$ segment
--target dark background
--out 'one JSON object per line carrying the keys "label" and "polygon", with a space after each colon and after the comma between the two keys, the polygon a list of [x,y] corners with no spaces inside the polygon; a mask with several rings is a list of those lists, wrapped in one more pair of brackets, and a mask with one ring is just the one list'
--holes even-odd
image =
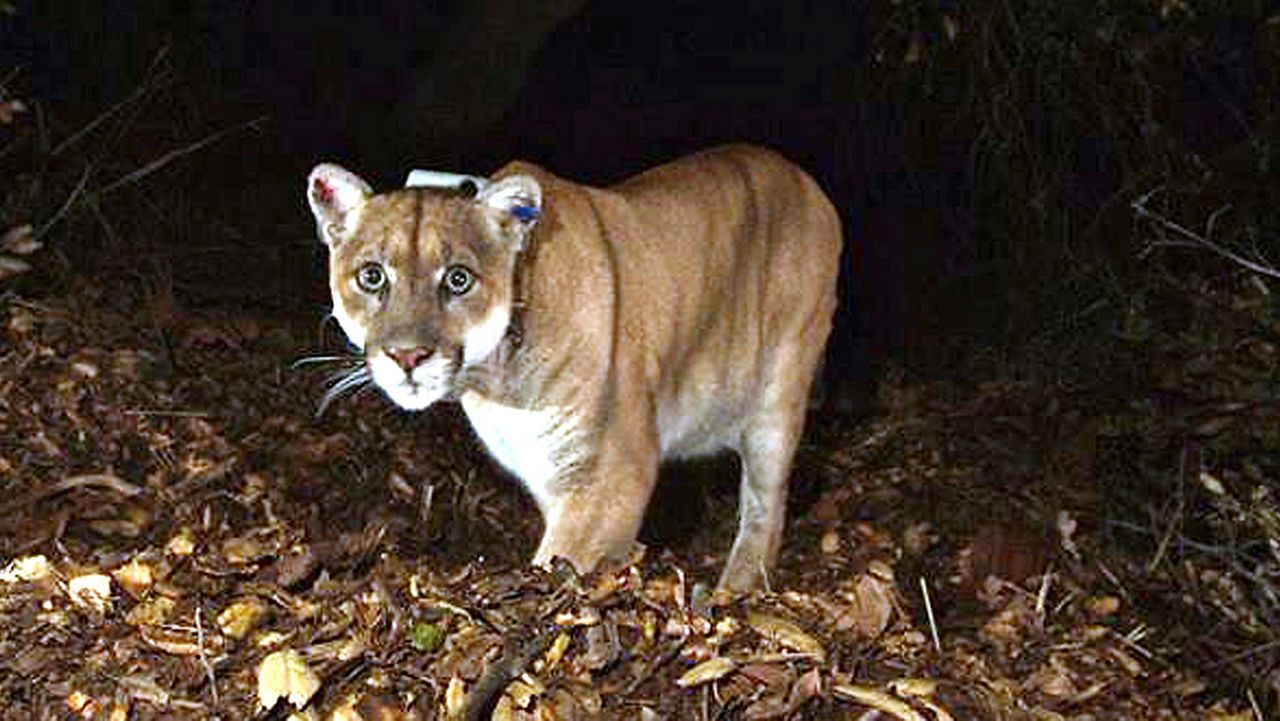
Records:
{"label": "dark background", "polygon": [[[517,156],[586,182],[606,183],[690,151],[728,140],[771,145],[811,171],[836,201],[847,228],[841,306],[826,376],[845,407],[858,407],[869,371],[887,360],[936,369],[952,367],[966,350],[1007,335],[1015,315],[1034,328],[1034,294],[1010,292],[1010,285],[1039,283],[1036,270],[1010,271],[1020,247],[1055,242],[1036,227],[1009,228],[1022,211],[985,212],[1036,170],[1034,154],[982,144],[1007,111],[988,100],[981,65],[940,52],[951,44],[938,18],[961,16],[955,2],[706,2],[687,0],[541,0],[537,2],[183,3],[114,0],[90,5],[64,1],[19,3],[4,21],[4,66],[21,69],[17,85],[61,113],[68,133],[75,125],[73,108],[86,108],[83,122],[132,93],[159,61],[173,68],[174,83],[192,100],[182,116],[189,132],[227,127],[264,114],[252,137],[232,140],[233,149],[192,162],[204,185],[198,196],[223,203],[226,223],[257,224],[251,235],[293,235],[307,223],[298,188],[309,167],[319,160],[336,160],[384,186],[398,182],[411,165],[483,174]],[[1207,33],[1216,41],[1185,61],[1169,63],[1159,121],[1191,152],[1211,154],[1248,138],[1254,110],[1256,19],[1223,15]],[[1126,181],[1115,132],[1076,117],[1066,133],[1054,134],[1065,104],[1032,88],[1011,99],[1027,136],[1056,155],[1051,198],[1015,198],[1010,204],[1054,203],[1078,226],[1125,228],[1124,212],[1098,223]],[[1163,28],[1148,17],[1139,29],[1155,54]],[[996,179],[974,193],[984,161]],[[956,44],[978,33],[1008,29],[965,27]],[[901,59],[923,48],[927,61]],[[1063,83],[1090,83],[1093,78],[1067,77]]]}

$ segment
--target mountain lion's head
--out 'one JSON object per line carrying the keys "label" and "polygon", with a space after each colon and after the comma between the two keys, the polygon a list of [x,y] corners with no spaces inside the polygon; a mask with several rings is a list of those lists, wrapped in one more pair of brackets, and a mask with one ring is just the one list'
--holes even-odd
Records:
{"label": "mountain lion's head", "polygon": [[365,181],[338,166],[322,163],[310,173],[307,193],[321,239],[329,246],[329,276],[334,315],[351,342],[364,350],[367,367],[375,383],[400,407],[418,411],[451,394],[459,371],[486,358],[499,347],[511,323],[515,262],[541,212],[542,194],[538,181],[527,175],[512,175],[486,185],[472,198],[461,190],[410,188],[375,196]]}

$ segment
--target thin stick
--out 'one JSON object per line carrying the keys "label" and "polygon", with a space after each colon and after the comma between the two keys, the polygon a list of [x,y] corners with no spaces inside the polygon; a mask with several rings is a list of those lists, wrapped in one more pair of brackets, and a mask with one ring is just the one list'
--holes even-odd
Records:
{"label": "thin stick", "polygon": [[164,410],[155,409],[129,409],[122,411],[123,415],[147,417],[155,416],[162,417],[199,418],[205,418],[211,415],[209,412],[201,411]]}
{"label": "thin stick", "polygon": [[919,582],[924,602],[933,643],[937,652],[941,655],[942,651],[929,591],[926,579],[921,575]]}
{"label": "thin stick", "polygon": [[207,657],[205,647],[204,633],[202,623],[202,606],[197,604],[194,617],[197,636],[197,645],[199,660],[205,671],[210,686],[213,705],[216,709],[220,705],[214,670]]}
{"label": "thin stick", "polygon": [[534,632],[530,637],[527,628],[507,637],[503,656],[489,665],[467,698],[460,717],[466,721],[478,721],[489,718],[500,696],[510,682],[524,673],[529,665],[549,647],[552,641],[559,632],[559,628],[553,625]]}
{"label": "thin stick", "polygon": [[248,128],[254,128],[269,116],[260,116],[242,124],[217,131],[196,142],[183,147],[172,150],[140,168],[136,169],[99,190],[99,195],[105,195],[118,188],[138,181],[162,168],[177,159],[198,151],[220,140],[230,134]]}
{"label": "thin stick", "polygon": [[[144,82],[128,96],[118,102],[113,106],[57,145],[49,152],[50,156],[55,157],[88,135],[107,120],[142,97],[163,86],[163,82],[156,82],[152,83]],[[151,70],[155,69],[168,53],[168,47],[160,49],[151,65]],[[163,79],[163,74],[157,73],[155,77],[158,80]]]}
{"label": "thin stick", "polygon": [[[1183,238],[1187,242],[1166,241],[1150,244],[1154,247],[1168,246],[1179,247],[1188,243],[1208,250],[1241,266],[1256,273],[1280,280],[1280,270],[1250,260],[1211,240],[1205,235],[1198,234],[1171,220],[1148,209],[1145,204],[1150,197],[1160,189],[1156,189],[1133,202],[1131,206],[1139,217],[1153,222],[1159,229],[1170,232]],[[1211,233],[1220,215],[1231,207],[1229,205],[1218,209],[1210,217],[1206,228]]]}
{"label": "thin stick", "polygon": [[424,527],[429,519],[435,491],[435,484],[428,482],[424,482],[421,488],[420,499],[420,520]]}
{"label": "thin stick", "polygon": [[1263,721],[1264,717],[1260,706],[1251,688],[1246,690],[1246,694],[1249,700],[1252,711],[1256,721]]}
{"label": "thin stick", "polygon": [[1040,587],[1037,596],[1035,608],[1035,612],[1040,628],[1043,629],[1046,618],[1046,607],[1048,594],[1053,572],[1052,565],[1043,574]]}
{"label": "thin stick", "polygon": [[82,193],[92,173],[92,166],[87,164],[80,179],[75,187],[54,215],[40,227],[33,237],[35,240],[39,240],[49,232],[63,217],[70,209]]}
{"label": "thin stick", "polygon": [[7,501],[0,505],[0,516],[5,516],[13,509],[25,504],[34,504],[50,497],[86,486],[102,487],[125,497],[132,497],[143,493],[144,489],[129,483],[111,474],[102,473],[98,474],[84,474],[65,478],[21,497]]}

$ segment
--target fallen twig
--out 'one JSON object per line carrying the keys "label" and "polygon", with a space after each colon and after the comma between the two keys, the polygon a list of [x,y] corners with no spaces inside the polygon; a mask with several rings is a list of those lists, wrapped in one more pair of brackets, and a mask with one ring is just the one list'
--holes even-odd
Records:
{"label": "fallen twig", "polygon": [[927,581],[922,575],[919,579],[919,583],[924,602],[933,644],[937,653],[941,654],[942,651]]}
{"label": "fallen twig", "polygon": [[1162,189],[1158,188],[1136,199],[1131,206],[1139,218],[1149,221],[1161,232],[1170,232],[1184,240],[1178,241],[1163,240],[1151,243],[1149,247],[1189,247],[1206,249],[1253,272],[1280,280],[1280,270],[1271,265],[1252,261],[1215,242],[1210,239],[1218,218],[1230,209],[1230,204],[1220,207],[1212,213],[1206,223],[1206,228],[1203,234],[1196,233],[1162,215],[1147,208],[1146,202]]}
{"label": "fallen twig", "polygon": [[511,682],[525,672],[526,668],[549,647],[552,641],[562,629],[551,623],[530,636],[523,631],[507,636],[505,649],[502,657],[487,667],[483,675],[468,696],[460,718],[466,721],[481,721],[489,718],[502,693]]}
{"label": "fallen twig", "polygon": [[14,509],[27,504],[33,504],[55,495],[84,486],[99,486],[127,497],[139,495],[145,490],[110,474],[84,474],[67,478],[0,505],[0,516],[8,515]]}
{"label": "fallen twig", "polygon": [[197,633],[198,655],[201,665],[205,671],[210,688],[213,707],[216,708],[220,706],[219,697],[215,673],[213,667],[209,661],[206,652],[204,631],[202,621],[202,607],[197,604],[194,616],[195,626]]}

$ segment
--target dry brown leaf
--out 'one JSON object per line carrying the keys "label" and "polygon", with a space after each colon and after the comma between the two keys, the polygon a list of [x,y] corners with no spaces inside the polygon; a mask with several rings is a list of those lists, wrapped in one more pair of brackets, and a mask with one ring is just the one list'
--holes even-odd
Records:
{"label": "dry brown leaf", "polygon": [[820,551],[825,555],[833,555],[839,552],[841,545],[841,540],[838,531],[834,529],[828,529],[822,535],[820,541]]}
{"label": "dry brown leaf", "polygon": [[0,252],[23,256],[30,255],[43,247],[42,243],[34,238],[32,225],[25,224],[9,229],[0,239]]}
{"label": "dry brown leaf", "polygon": [[572,639],[568,633],[560,632],[545,653],[542,660],[544,669],[549,669],[555,667],[563,657],[565,652],[568,648]]}
{"label": "dry brown leaf", "polygon": [[931,547],[936,540],[936,533],[928,522],[921,521],[910,525],[902,532],[902,543],[905,551],[912,556],[920,556]]}
{"label": "dry brown leaf", "polygon": [[816,521],[826,523],[840,520],[842,515],[842,506],[848,499],[850,492],[844,486],[833,490],[825,492],[810,508],[808,512],[810,518]]}
{"label": "dry brown leaf", "polygon": [[838,683],[834,683],[831,690],[835,697],[868,706],[902,721],[926,721],[925,717],[904,702],[880,690],[861,685]]}
{"label": "dry brown leaf", "polygon": [[135,558],[111,573],[113,577],[123,590],[136,600],[144,597],[150,590],[155,583],[154,571],[150,565]]}
{"label": "dry brown leaf", "polygon": [[531,676],[526,675],[524,679],[518,679],[509,683],[504,696],[510,698],[517,709],[528,710],[537,698],[546,692],[545,686]]}
{"label": "dry brown leaf", "polygon": [[742,717],[745,721],[769,721],[782,718],[792,711],[789,698],[785,694],[775,693],[758,698],[743,710]]}
{"label": "dry brown leaf", "polygon": [[125,619],[126,623],[135,626],[154,626],[164,623],[172,613],[176,606],[176,600],[161,595],[137,604],[127,613]]}
{"label": "dry brown leaf", "polygon": [[729,657],[715,657],[696,665],[684,673],[675,683],[682,688],[690,688],[721,679],[737,668],[737,663]]}
{"label": "dry brown leaf", "polygon": [[68,711],[78,715],[82,718],[89,719],[95,718],[98,714],[101,707],[95,699],[88,695],[78,690],[73,690],[66,696],[65,703]]}
{"label": "dry brown leaf", "polygon": [[887,629],[896,606],[896,590],[890,569],[885,579],[885,572],[865,573],[856,578],[851,589],[841,595],[847,599],[844,610],[836,620],[835,626],[838,631],[852,631],[860,638],[869,639],[877,637]]}
{"label": "dry brown leaf", "polygon": [[28,110],[27,106],[21,100],[14,99],[4,101],[0,101],[0,125],[7,125],[12,124],[17,116],[26,113]]}
{"label": "dry brown leaf", "polygon": [[263,539],[253,536],[243,536],[226,539],[222,545],[222,553],[227,562],[234,565],[248,565],[270,555],[276,549]]}
{"label": "dry brown leaf", "polygon": [[1030,602],[1023,597],[1014,597],[1007,606],[992,616],[980,629],[980,635],[991,642],[1011,648],[1020,643],[1027,631],[1034,628],[1036,623],[1036,616]]}
{"label": "dry brown leaf", "polygon": [[587,648],[580,658],[581,663],[588,669],[592,671],[599,671],[614,662],[621,653],[621,649],[616,628],[613,623],[590,626],[585,635]]}
{"label": "dry brown leaf", "polygon": [[456,674],[451,677],[445,693],[445,708],[447,718],[454,719],[460,717],[465,706],[467,695],[465,682]]}
{"label": "dry brown leaf", "polygon": [[1024,687],[1034,690],[1050,698],[1062,700],[1076,697],[1080,692],[1072,673],[1060,660],[1051,657],[1048,663],[1043,665],[1031,674],[1024,682]]}
{"label": "dry brown leaf", "polygon": [[0,573],[0,581],[8,583],[14,583],[22,581],[29,582],[37,582],[43,580],[52,574],[53,568],[45,555],[34,555],[12,559]]}
{"label": "dry brown leaf", "polygon": [[508,696],[504,695],[498,699],[490,716],[490,721],[515,721],[516,715],[515,702]]}
{"label": "dry brown leaf", "polygon": [[9,256],[0,255],[0,280],[19,275],[31,271],[31,265],[23,260]]}
{"label": "dry brown leaf", "polygon": [[785,666],[777,663],[751,663],[741,666],[738,670],[739,674],[765,686],[777,686],[789,682],[793,675]]}
{"label": "dry brown leaf", "polygon": [[166,552],[171,555],[181,557],[191,556],[195,549],[194,532],[189,528],[183,528],[179,533],[171,538],[166,545]]}
{"label": "dry brown leaf", "polygon": [[1096,619],[1104,619],[1112,616],[1119,611],[1121,604],[1121,600],[1117,597],[1112,595],[1088,599],[1086,603],[1087,610],[1092,617]]}
{"label": "dry brown leaf", "polygon": [[971,583],[980,584],[990,575],[1016,584],[1042,573],[1047,565],[1047,552],[1045,540],[1042,534],[1019,525],[1009,524],[986,524],[976,533],[970,543],[972,566]]}
{"label": "dry brown leaf", "polygon": [[180,656],[196,656],[220,652],[225,644],[222,637],[215,633],[202,633],[194,627],[171,625],[140,625],[138,629],[140,637],[151,647],[171,655]]}
{"label": "dry brown leaf", "polygon": [[111,607],[111,578],[103,574],[84,574],[70,579],[67,585],[69,597],[75,605],[88,609],[100,614],[106,613]]}
{"label": "dry brown leaf", "polygon": [[1130,675],[1136,677],[1141,676],[1145,673],[1145,669],[1139,661],[1119,647],[1112,647],[1107,649],[1107,653],[1113,657],[1125,670]]}
{"label": "dry brown leaf", "polygon": [[822,644],[794,623],[785,619],[761,612],[751,611],[747,617],[747,622],[756,632],[788,649],[813,656],[819,662],[825,661],[825,650]]}
{"label": "dry brown leaf", "polygon": [[261,663],[258,670],[258,699],[262,708],[268,710],[273,709],[281,698],[286,698],[290,704],[299,709],[306,705],[318,690],[322,682],[299,653],[291,648],[270,653]]}
{"label": "dry brown leaf", "polygon": [[220,613],[217,618],[217,623],[223,634],[233,639],[242,639],[259,624],[266,615],[268,610],[267,606],[259,599],[253,597],[235,601]]}

